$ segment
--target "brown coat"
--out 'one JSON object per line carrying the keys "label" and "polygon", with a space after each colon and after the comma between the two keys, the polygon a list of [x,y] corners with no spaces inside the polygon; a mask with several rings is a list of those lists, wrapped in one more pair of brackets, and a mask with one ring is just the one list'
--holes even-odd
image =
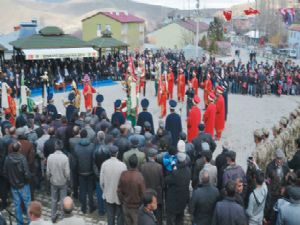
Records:
{"label": "brown coat", "polygon": [[163,183],[163,169],[161,165],[156,162],[152,162],[150,161],[148,162],[147,162],[141,166],[141,172],[144,178],[145,182],[146,188],[150,188],[156,191],[157,193],[157,199],[158,203],[162,203],[162,199]]}
{"label": "brown coat", "polygon": [[143,193],[145,189],[145,184],[144,179],[142,175],[138,170],[130,169],[130,170],[122,172],[119,182],[118,187],[117,193],[121,203],[125,205],[128,208],[139,208],[141,204],[142,198]]}

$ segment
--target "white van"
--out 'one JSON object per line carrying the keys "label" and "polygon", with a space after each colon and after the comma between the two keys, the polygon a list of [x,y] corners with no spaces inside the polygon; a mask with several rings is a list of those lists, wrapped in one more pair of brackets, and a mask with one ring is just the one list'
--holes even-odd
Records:
{"label": "white van", "polygon": [[279,52],[279,55],[285,56],[289,58],[293,58],[296,59],[297,57],[297,53],[295,49],[290,49],[286,48],[288,49],[279,49],[278,54]]}

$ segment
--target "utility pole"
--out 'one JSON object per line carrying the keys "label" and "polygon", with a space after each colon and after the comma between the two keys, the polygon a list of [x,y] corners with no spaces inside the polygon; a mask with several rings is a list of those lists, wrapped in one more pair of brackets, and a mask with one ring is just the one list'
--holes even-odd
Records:
{"label": "utility pole", "polygon": [[195,44],[196,60],[198,57],[198,53],[199,55],[198,51],[199,35],[199,17],[200,13],[199,12],[200,4],[200,0],[196,0],[196,37]]}

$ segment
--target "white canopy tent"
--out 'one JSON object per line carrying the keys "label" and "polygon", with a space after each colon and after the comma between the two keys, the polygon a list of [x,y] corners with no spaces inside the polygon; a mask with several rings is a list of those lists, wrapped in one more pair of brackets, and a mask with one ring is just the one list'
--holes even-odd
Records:
{"label": "white canopy tent", "polygon": [[97,51],[90,47],[86,47],[84,48],[64,48],[44,49],[24,49],[22,50],[25,55],[25,59],[28,60],[38,60],[51,59],[72,58],[77,58],[94,57],[98,57],[98,51]]}

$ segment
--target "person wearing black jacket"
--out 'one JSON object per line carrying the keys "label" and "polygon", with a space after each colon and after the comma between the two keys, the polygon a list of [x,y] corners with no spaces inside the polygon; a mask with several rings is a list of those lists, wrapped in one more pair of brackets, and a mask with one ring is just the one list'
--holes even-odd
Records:
{"label": "person wearing black jacket", "polygon": [[173,172],[166,176],[165,181],[166,186],[167,184],[166,199],[167,225],[183,225],[184,211],[186,207],[189,200],[189,186],[191,177],[191,173],[190,168],[187,167],[185,163],[186,161],[186,153],[178,153],[177,156],[178,162],[177,169],[172,171]]}
{"label": "person wearing black jacket", "polygon": [[50,138],[45,142],[44,147],[44,157],[47,159],[50,154],[54,153],[55,150],[54,146],[57,139],[57,137],[55,135],[55,131],[54,127],[50,127],[48,130],[48,134],[50,135]]}
{"label": "person wearing black jacket", "polygon": [[207,133],[205,133],[204,128],[205,130],[205,125],[202,123],[198,125],[199,133],[192,141],[193,146],[194,144],[195,152],[197,155],[201,153],[202,151],[202,144],[203,142],[207,142],[209,144],[209,148],[212,153],[213,153],[216,148],[216,144],[211,135]]}
{"label": "person wearing black jacket", "polygon": [[81,210],[84,213],[88,212],[87,211],[87,203],[86,198],[88,194],[89,202],[89,209],[90,213],[94,211],[93,194],[93,182],[94,178],[93,173],[93,157],[95,146],[93,142],[92,144],[89,138],[87,138],[87,132],[84,128],[80,133],[81,140],[80,141],[75,147],[75,163],[77,171],[79,175],[79,182]]}
{"label": "person wearing black jacket", "polygon": [[291,159],[288,163],[289,168],[294,170],[295,171],[299,170],[300,168],[300,139],[299,137],[296,141],[297,149],[298,149],[296,153],[294,155],[292,159],[292,161]]}
{"label": "person wearing black jacket", "polygon": [[[31,176],[30,173],[26,158],[20,152],[21,146],[18,142],[14,142],[12,146],[12,151],[7,157],[4,164],[3,174],[6,176],[11,186],[11,190],[14,204],[15,208],[15,213],[17,220],[17,225],[23,224],[22,208],[21,206],[23,201],[25,208],[25,212],[27,212],[28,206],[31,200],[31,196],[30,192],[29,181]],[[28,216],[27,219],[28,221]]]}
{"label": "person wearing black jacket", "polygon": [[93,166],[94,172],[96,176],[96,193],[98,204],[98,212],[100,216],[103,216],[105,214],[105,210],[104,201],[102,197],[103,193],[99,183],[100,181],[100,174],[102,163],[111,157],[108,147],[104,144],[105,133],[103,131],[99,131],[97,134],[97,138],[98,144],[95,149],[93,156],[93,162],[94,162]]}

